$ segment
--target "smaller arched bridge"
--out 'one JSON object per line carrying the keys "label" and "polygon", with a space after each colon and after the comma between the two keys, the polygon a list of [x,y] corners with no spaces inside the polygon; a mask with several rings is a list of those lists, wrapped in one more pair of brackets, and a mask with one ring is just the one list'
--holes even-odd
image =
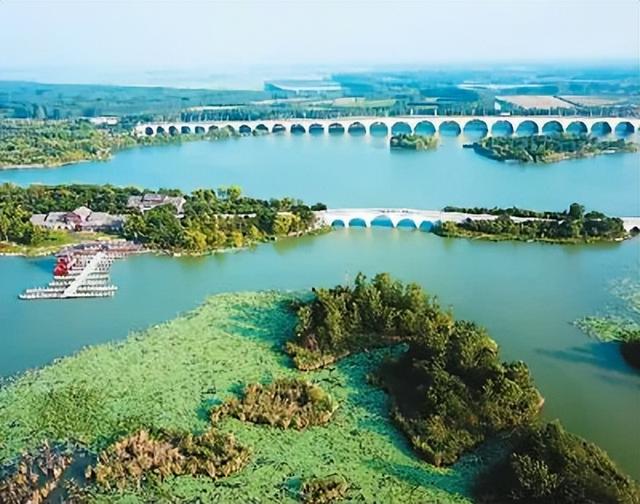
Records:
{"label": "smaller arched bridge", "polygon": [[[490,214],[475,214],[455,212],[446,212],[438,210],[424,210],[401,208],[361,208],[351,209],[330,209],[316,212],[319,223],[326,226],[361,227],[381,226],[385,227],[404,227],[429,231],[434,227],[444,222],[462,222],[468,219],[475,220],[495,220],[498,216]],[[625,229],[628,233],[635,228],[640,230],[640,217],[622,217]],[[533,219],[522,217],[511,217],[514,222],[521,222]]]}

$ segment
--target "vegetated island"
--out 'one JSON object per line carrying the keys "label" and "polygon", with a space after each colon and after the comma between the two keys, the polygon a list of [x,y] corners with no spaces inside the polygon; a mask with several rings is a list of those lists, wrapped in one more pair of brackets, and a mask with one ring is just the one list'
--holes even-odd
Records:
{"label": "vegetated island", "polygon": [[[193,312],[118,343],[87,348],[38,371],[27,372],[0,389],[0,463],[8,463],[0,476],[0,500],[11,503],[15,496],[51,495],[54,490],[80,496],[81,502],[222,501],[331,502],[340,498],[365,502],[417,502],[468,503],[473,497],[482,502],[547,502],[566,503],[637,502],[639,488],[594,445],[567,433],[557,424],[538,425],[537,415],[542,403],[525,364],[501,362],[497,345],[483,329],[470,322],[457,321],[415,284],[404,285],[381,273],[370,282],[359,274],[354,285],[314,290],[311,296],[272,293],[215,295]],[[23,477],[44,442],[66,451],[56,467],[70,466],[80,452],[94,455],[83,463],[89,467],[72,475],[60,469],[32,479]],[[447,466],[500,433],[503,447],[443,471],[434,465]],[[420,459],[404,448],[389,416],[407,437]],[[283,358],[284,345],[298,367],[318,369],[303,374]]]}
{"label": "vegetated island", "polygon": [[499,161],[529,163],[551,163],[567,159],[587,157],[602,154],[608,154],[624,152],[635,152],[639,149],[635,143],[626,141],[622,139],[610,140],[601,140],[593,136],[562,133],[563,134],[520,136],[493,136],[485,138],[470,145],[476,153]]}
{"label": "vegetated island", "polygon": [[635,234],[635,232],[629,233],[625,230],[623,220],[617,217],[609,217],[602,213],[594,211],[586,212],[583,206],[577,203],[572,203],[567,211],[557,212],[539,212],[512,207],[504,209],[496,208],[466,208],[449,206],[444,208],[444,212],[457,212],[471,214],[498,216],[494,219],[484,218],[468,218],[461,222],[445,221],[434,229],[435,234],[445,237],[463,237],[496,241],[512,240],[523,241],[536,241],[552,243],[586,243],[620,241]]}
{"label": "vegetated island", "polygon": [[432,136],[412,134],[399,134],[395,135],[392,135],[389,141],[390,143],[390,148],[394,150],[415,150],[422,151],[435,149],[438,145],[438,141],[436,137]]}
{"label": "vegetated island", "polygon": [[314,289],[314,298],[297,306],[298,320],[295,338],[286,345],[299,369],[318,369],[353,354],[389,345],[399,346],[399,351],[383,363],[375,373],[374,381],[390,393],[392,408],[391,415],[418,454],[428,462],[436,466],[453,464],[464,453],[502,432],[513,432],[506,451],[475,482],[474,493],[479,502],[549,502],[564,503],[637,502],[640,497],[639,486],[619,471],[604,452],[594,445],[564,431],[558,423],[540,424],[536,418],[543,401],[533,384],[527,367],[523,362],[505,363],[500,361],[498,347],[483,329],[471,322],[456,321],[416,284],[404,285],[382,273],[369,282],[359,274],[353,286],[338,286],[332,289]]}
{"label": "vegetated island", "polygon": [[[85,241],[91,236],[102,238],[116,237],[128,239],[144,245],[149,249],[173,253],[201,254],[221,249],[243,247],[278,237],[307,234],[318,230],[313,211],[327,208],[321,203],[311,206],[290,198],[262,200],[244,196],[238,186],[217,189],[198,189],[189,194],[169,189],[154,192],[131,187],[120,188],[108,185],[70,185],[48,186],[34,185],[23,187],[4,183],[0,188],[0,252],[7,253],[38,254],[50,253],[64,245]],[[87,233],[86,229],[97,230],[97,234]]]}
{"label": "vegetated island", "polygon": [[39,167],[55,167],[83,161],[102,161],[110,159],[115,151],[140,146],[172,144],[201,139],[216,140],[238,136],[235,131],[225,128],[218,129],[199,134],[181,134],[177,135],[163,134],[151,136],[137,136],[122,127],[99,127],[85,120],[40,121],[5,120],[0,122],[0,169]]}
{"label": "vegetated island", "polygon": [[622,301],[623,307],[612,314],[589,316],[576,321],[576,325],[589,335],[595,337],[601,341],[617,345],[622,356],[627,363],[635,369],[640,370],[640,281],[629,279],[616,282],[612,290],[613,294]]}

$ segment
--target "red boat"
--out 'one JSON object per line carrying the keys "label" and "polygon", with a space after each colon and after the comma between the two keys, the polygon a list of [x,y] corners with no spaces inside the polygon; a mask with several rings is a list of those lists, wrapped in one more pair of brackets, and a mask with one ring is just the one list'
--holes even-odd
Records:
{"label": "red boat", "polygon": [[68,256],[60,256],[57,260],[56,264],[53,271],[54,276],[65,276],[68,274],[71,261],[71,258]]}

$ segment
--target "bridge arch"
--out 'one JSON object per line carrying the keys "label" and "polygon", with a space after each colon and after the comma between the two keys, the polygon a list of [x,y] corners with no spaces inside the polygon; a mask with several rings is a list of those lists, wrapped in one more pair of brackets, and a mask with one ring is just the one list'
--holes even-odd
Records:
{"label": "bridge arch", "polygon": [[388,215],[382,214],[373,218],[370,223],[371,226],[393,228],[395,223],[393,221]]}
{"label": "bridge arch", "polygon": [[328,133],[331,134],[335,135],[339,134],[343,134],[345,133],[345,129],[342,123],[333,123],[328,126]]}
{"label": "bridge arch", "polygon": [[272,133],[279,134],[287,133],[286,132],[286,128],[284,125],[277,123],[279,124],[275,124],[272,128]]}
{"label": "bridge arch", "polygon": [[366,134],[367,132],[366,127],[361,122],[357,121],[350,124],[347,129],[348,133],[355,136],[362,136]]}
{"label": "bridge arch", "polygon": [[351,227],[368,227],[367,221],[361,218],[356,217],[351,219],[348,222],[348,226]]}
{"label": "bridge arch", "polygon": [[447,120],[440,123],[439,131],[442,135],[447,136],[447,135],[452,136],[457,136],[461,134],[462,130],[459,123],[454,120]]}
{"label": "bridge arch", "polygon": [[369,133],[373,136],[378,136],[380,137],[389,135],[389,130],[388,125],[381,121],[377,121],[372,123],[369,129]]}
{"label": "bridge arch", "polygon": [[489,128],[487,124],[484,120],[478,119],[473,119],[466,122],[461,130],[468,136],[478,136],[485,137],[489,132]]}
{"label": "bridge arch", "polygon": [[582,121],[573,121],[567,126],[566,131],[567,133],[574,134],[583,135],[588,134],[589,131],[587,125]]}
{"label": "bridge arch", "polygon": [[614,131],[617,135],[622,136],[633,134],[635,131],[633,124],[629,121],[621,121],[615,126]]}
{"label": "bridge arch", "polygon": [[343,227],[341,228],[347,227],[345,223],[345,220],[341,218],[336,219],[332,220],[331,225],[331,227]]}
{"label": "bridge arch", "polygon": [[173,136],[178,135],[179,133],[179,131],[177,127],[173,125],[172,124],[169,128],[169,134]]}
{"label": "bridge arch", "polygon": [[611,134],[613,131],[611,126],[608,121],[596,121],[592,126],[591,133],[598,136]]}
{"label": "bridge arch", "polygon": [[262,133],[269,133],[269,128],[264,124],[259,124],[255,127],[255,131]]}
{"label": "bridge arch", "polygon": [[302,134],[306,133],[306,130],[303,125],[298,123],[293,123],[290,128],[290,132],[293,134]]}
{"label": "bridge arch", "polygon": [[191,128],[189,126],[183,125],[182,127],[181,125],[180,132],[182,134],[191,134],[192,132]]}
{"label": "bridge arch", "polygon": [[515,132],[513,124],[510,121],[502,119],[504,120],[499,120],[494,123],[491,128],[491,134],[494,136],[512,136]]}
{"label": "bridge arch", "polygon": [[559,134],[564,132],[564,128],[560,122],[556,120],[552,120],[544,123],[541,130],[541,134]]}
{"label": "bridge arch", "polygon": [[308,130],[310,134],[324,134],[325,130],[325,128],[322,124],[318,123],[314,123],[309,126]]}
{"label": "bridge arch", "polygon": [[208,132],[211,133],[219,129],[219,127],[215,125],[211,125],[208,129]]}
{"label": "bridge arch", "polygon": [[427,220],[423,220],[420,224],[419,228],[417,228],[421,231],[426,232],[432,232],[436,225],[434,222]]}
{"label": "bridge arch", "polygon": [[412,133],[412,129],[410,125],[406,122],[402,121],[397,121],[392,125],[391,129],[391,133],[392,135],[403,134],[408,134]]}
{"label": "bridge arch", "polygon": [[160,135],[164,135],[168,133],[167,132],[163,126],[158,126],[156,130],[156,134]]}
{"label": "bridge arch", "polygon": [[154,133],[154,129],[152,127],[148,126],[147,126],[144,131],[146,136],[152,136]]}
{"label": "bridge arch", "polygon": [[195,134],[205,134],[205,128],[202,126],[196,126],[194,132],[195,130]]}
{"label": "bridge arch", "polygon": [[396,226],[397,228],[414,229],[414,230],[418,228],[417,224],[413,218],[406,217],[399,220]]}
{"label": "bridge arch", "polygon": [[252,131],[251,127],[245,124],[243,124],[239,126],[238,131],[241,135],[249,135],[253,132]]}
{"label": "bridge arch", "polygon": [[422,120],[415,125],[414,131],[416,134],[423,135],[427,135],[431,136],[435,135],[437,131],[435,125],[431,121],[427,120]]}
{"label": "bridge arch", "polygon": [[540,132],[538,125],[535,121],[531,120],[524,120],[518,124],[515,131],[516,135],[520,136],[535,135]]}

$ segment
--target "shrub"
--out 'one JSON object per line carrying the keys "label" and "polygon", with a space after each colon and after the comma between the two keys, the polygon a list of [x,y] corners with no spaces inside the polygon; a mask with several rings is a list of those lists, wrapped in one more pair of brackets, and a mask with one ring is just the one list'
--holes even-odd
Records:
{"label": "shrub", "polygon": [[328,422],[336,408],[334,401],[323,389],[304,380],[288,379],[280,379],[269,385],[251,384],[246,387],[242,399],[233,398],[222,405],[212,410],[211,417],[214,423],[227,414],[243,421],[266,424],[283,428],[293,427],[299,430],[314,425],[321,425]]}
{"label": "shrub", "polygon": [[301,492],[302,502],[306,504],[324,504],[334,502],[345,498],[349,488],[349,483],[341,476],[337,475],[333,475],[325,478],[314,478],[304,483]]}
{"label": "shrub", "polygon": [[249,459],[249,450],[236,442],[234,436],[211,430],[199,436],[162,433],[154,436],[143,430],[117,442],[100,454],[97,466],[87,468],[86,474],[87,478],[94,478],[98,484],[108,489],[123,489],[129,486],[140,488],[145,481],[152,479],[162,480],[168,477],[186,474],[193,475],[206,475],[214,479],[230,475],[245,466]]}

